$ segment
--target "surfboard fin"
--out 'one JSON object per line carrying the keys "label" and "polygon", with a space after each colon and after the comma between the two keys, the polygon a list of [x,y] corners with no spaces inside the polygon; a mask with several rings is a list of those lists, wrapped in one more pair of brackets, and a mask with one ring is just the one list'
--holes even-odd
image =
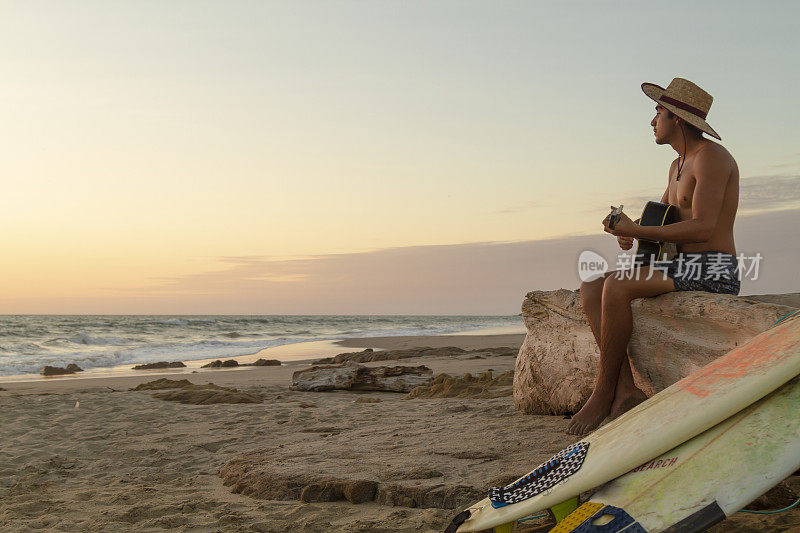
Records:
{"label": "surfboard fin", "polygon": [[514,528],[516,523],[516,521],[508,523],[504,524],[503,524],[494,528],[495,533],[513,533]]}
{"label": "surfboard fin", "polygon": [[551,516],[555,519],[556,523],[559,523],[571,513],[578,508],[579,502],[579,497],[575,495],[575,497],[555,505],[548,510]]}

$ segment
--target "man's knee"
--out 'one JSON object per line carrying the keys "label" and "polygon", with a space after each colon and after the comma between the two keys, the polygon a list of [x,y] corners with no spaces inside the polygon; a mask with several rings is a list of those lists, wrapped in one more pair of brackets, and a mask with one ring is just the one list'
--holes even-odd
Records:
{"label": "man's knee", "polygon": [[628,281],[618,276],[613,275],[606,278],[603,287],[602,294],[603,302],[608,302],[608,303],[627,300],[630,301],[630,285]]}
{"label": "man's knee", "polygon": [[588,281],[582,282],[580,286],[580,293],[583,300],[586,301],[599,300],[602,295],[605,277],[601,277]]}
{"label": "man's knee", "polygon": [[582,294],[585,293],[589,294],[594,293],[602,294],[603,288],[605,283],[609,278],[616,277],[619,271],[610,271],[592,280],[582,282],[580,286],[580,290]]}

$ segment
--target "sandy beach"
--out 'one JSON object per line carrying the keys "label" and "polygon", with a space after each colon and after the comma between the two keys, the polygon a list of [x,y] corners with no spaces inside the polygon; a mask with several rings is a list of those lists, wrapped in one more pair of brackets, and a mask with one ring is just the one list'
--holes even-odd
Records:
{"label": "sandy beach", "polygon": [[[193,365],[179,371],[166,370],[0,382],[0,523],[3,531],[278,531],[442,531],[459,506],[484,496],[487,487],[513,480],[576,439],[563,433],[568,421],[558,416],[524,416],[514,408],[508,383],[499,381],[481,393],[465,388],[460,396],[407,398],[402,392],[298,392],[289,389],[293,372],[310,366],[311,360],[357,349],[406,350],[421,347],[457,347],[468,352],[369,363],[365,365],[426,365],[434,374],[500,376],[514,369],[513,353],[524,338],[518,333],[493,335],[446,335],[431,337],[393,337],[299,344],[269,349],[239,360],[246,363],[258,357],[291,359],[280,366],[201,370]],[[130,389],[161,378],[228,387],[259,398],[261,403],[187,404],[155,397],[161,392]],[[800,528],[800,509],[778,515],[736,515],[711,531],[788,531]],[[365,487],[377,493],[372,501],[356,504],[336,496],[337,491],[352,495]],[[516,531],[546,531],[552,524],[542,518],[520,524]],[[784,500],[800,490],[800,476],[784,482]],[[504,348],[513,355],[497,355],[489,350]]]}

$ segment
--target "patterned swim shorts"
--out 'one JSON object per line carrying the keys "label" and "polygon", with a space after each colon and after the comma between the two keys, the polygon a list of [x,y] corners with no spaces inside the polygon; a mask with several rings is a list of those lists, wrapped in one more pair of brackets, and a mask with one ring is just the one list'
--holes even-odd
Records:
{"label": "patterned swim shorts", "polygon": [[[677,291],[702,291],[738,295],[740,290],[740,273],[737,258],[732,254],[714,251],[703,251],[705,252],[683,253],[677,254],[672,261],[655,261],[652,268],[665,272],[668,277],[672,278]],[[637,262],[642,265],[650,265],[650,260],[646,258],[637,258]]]}

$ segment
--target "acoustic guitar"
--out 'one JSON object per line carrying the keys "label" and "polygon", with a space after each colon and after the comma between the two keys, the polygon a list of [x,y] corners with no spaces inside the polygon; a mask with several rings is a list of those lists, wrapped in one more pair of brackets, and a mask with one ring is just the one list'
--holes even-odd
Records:
{"label": "acoustic guitar", "polygon": [[[663,226],[669,224],[675,223],[679,221],[679,215],[677,207],[672,205],[659,202],[648,201],[643,210],[638,223],[643,226]],[[652,256],[657,261],[671,261],[677,253],[677,248],[676,243],[651,241],[643,239],[638,239],[637,250],[635,255],[637,262],[643,262],[648,265]]]}

